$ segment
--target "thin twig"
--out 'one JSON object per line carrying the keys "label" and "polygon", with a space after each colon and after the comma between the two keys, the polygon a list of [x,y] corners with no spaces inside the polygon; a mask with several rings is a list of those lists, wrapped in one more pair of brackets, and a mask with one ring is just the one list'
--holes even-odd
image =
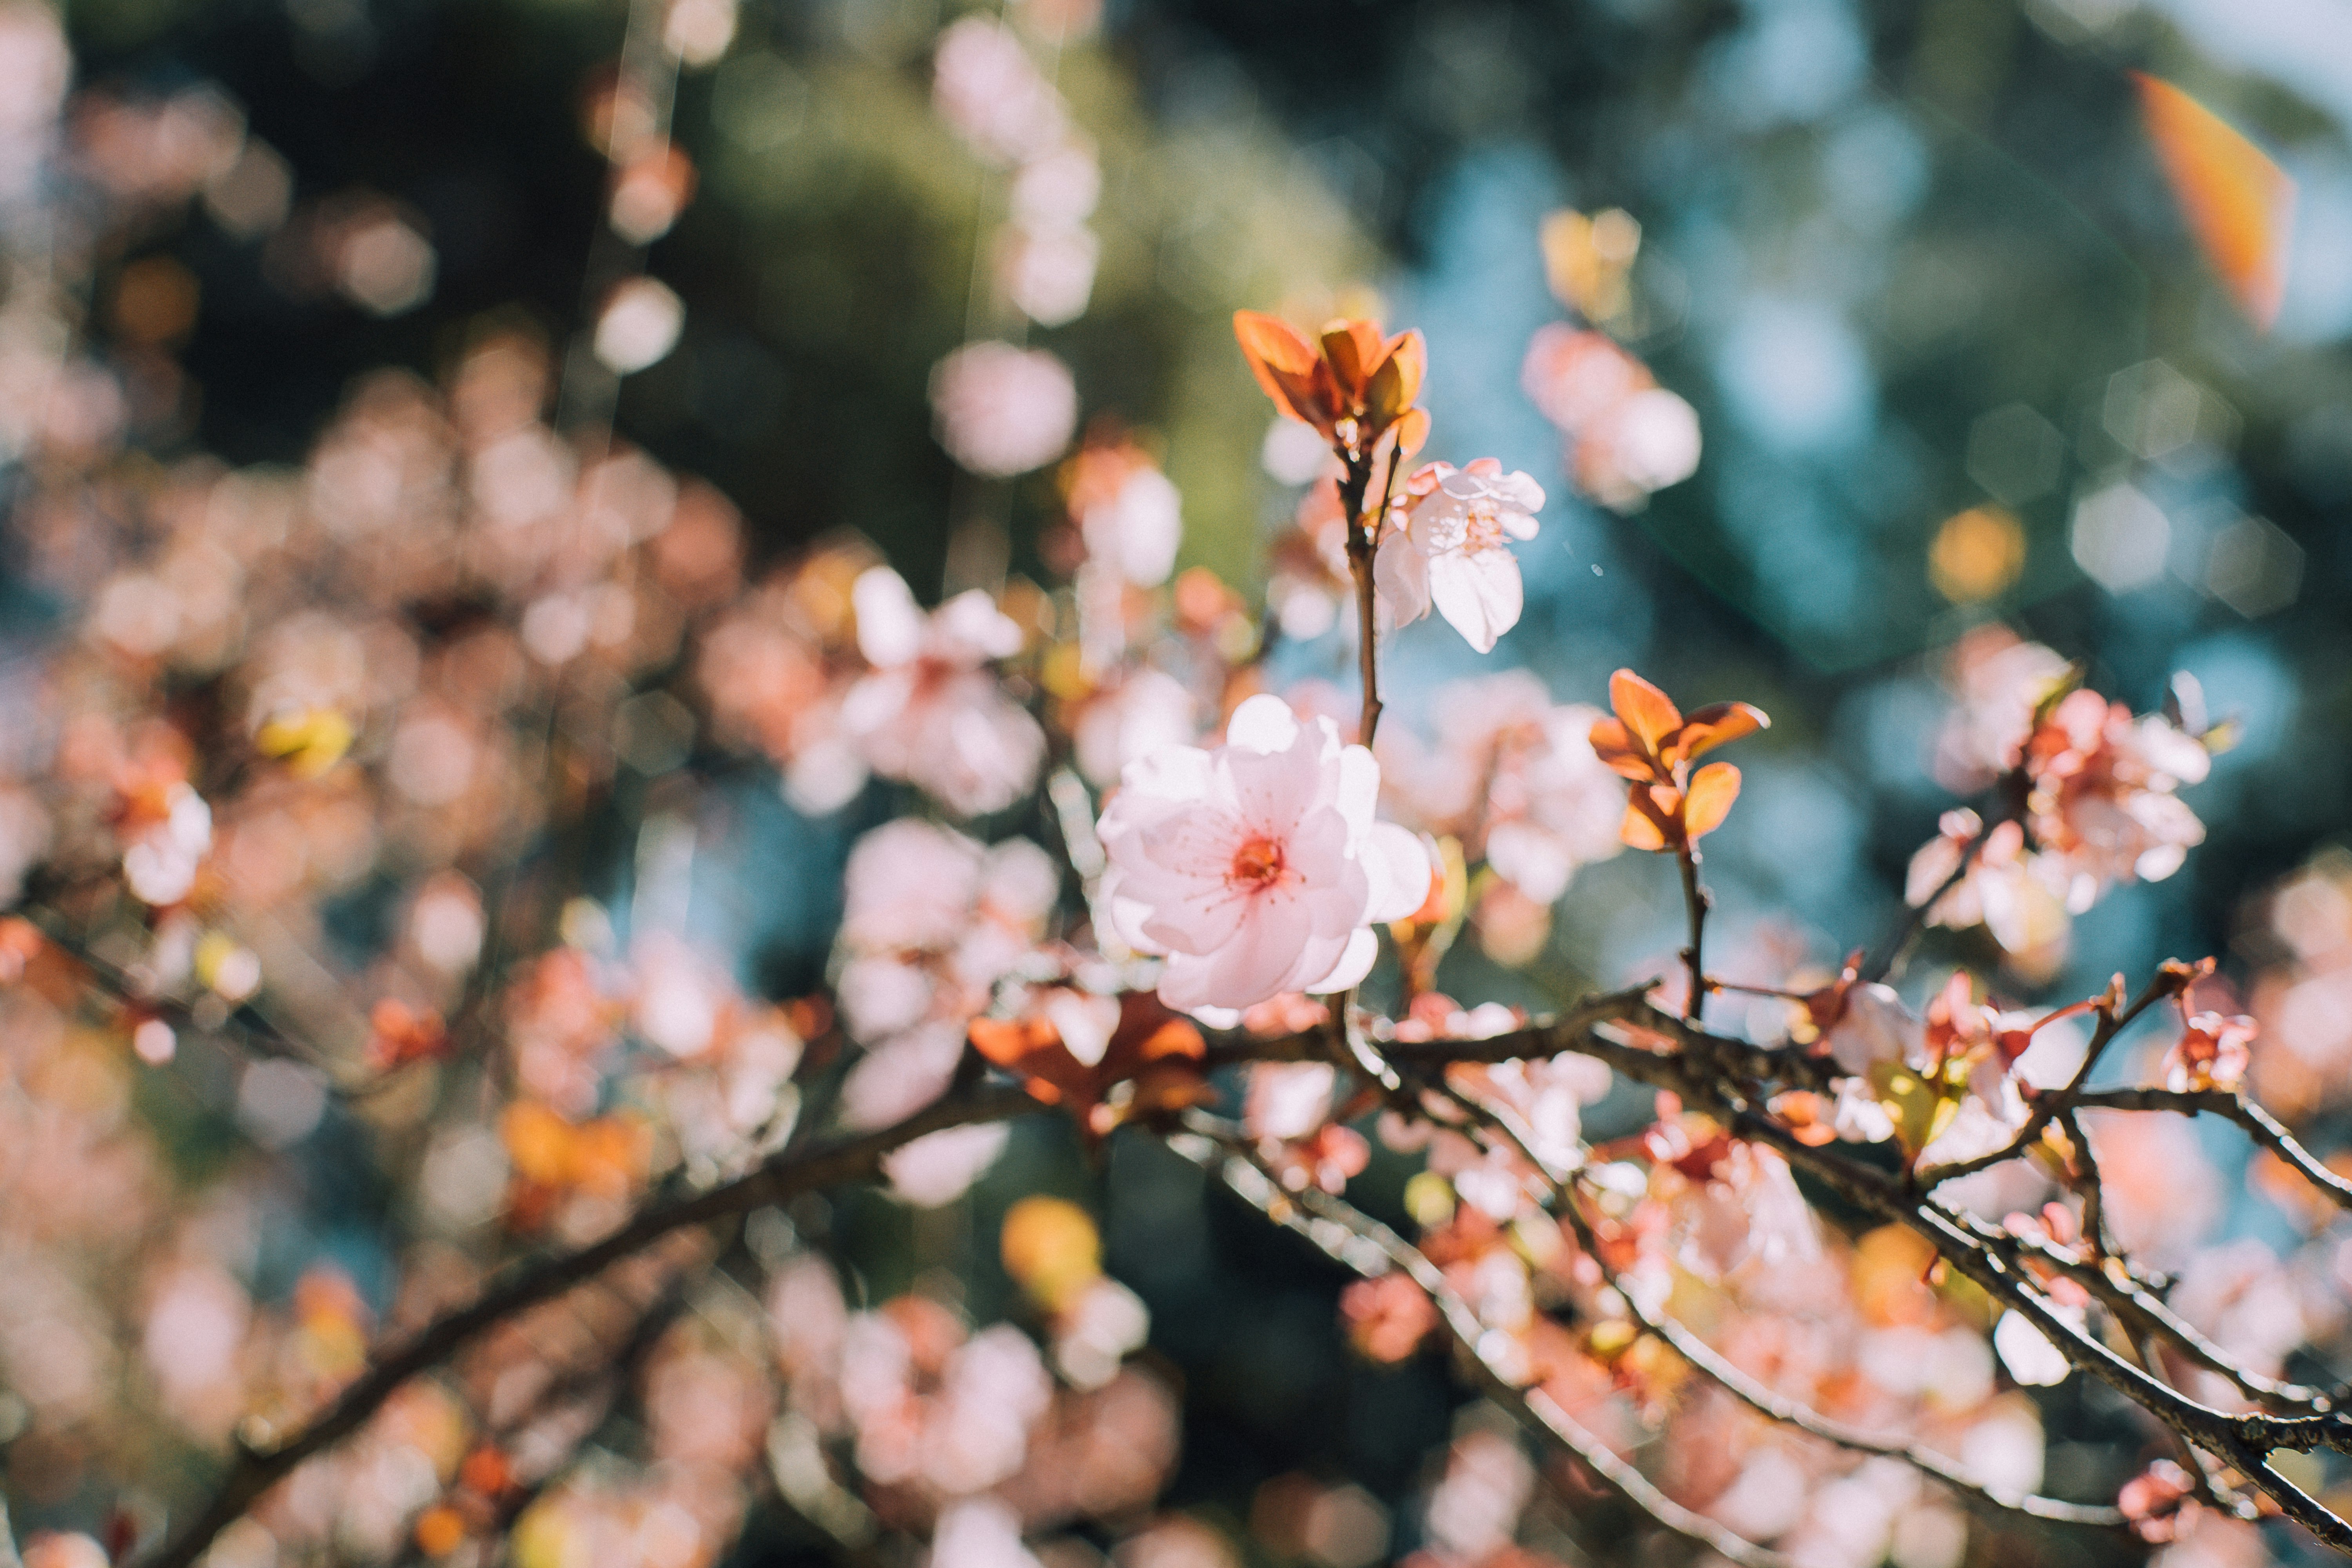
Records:
{"label": "thin twig", "polygon": [[1860,977],[1865,984],[1884,981],[1909,946],[1923,931],[1936,906],[1966,879],[1971,864],[1999,824],[2011,818],[2006,814],[1984,818],[1978,831],[1967,845],[1957,865],[1925,900],[1910,908],[1901,926],[1876,957],[1866,964]]}
{"label": "thin twig", "polygon": [[2186,1115],[2212,1114],[2224,1117],[2246,1130],[2252,1138],[2294,1168],[2337,1205],[2352,1210],[2352,1184],[2315,1157],[2268,1110],[2237,1092],[2218,1089],[2189,1090],[2141,1088],[2097,1091],[2077,1095],[2074,1103],[2080,1108],[2136,1111],[2168,1111]]}
{"label": "thin twig", "polygon": [[2100,1003],[2098,1019],[2084,1058],[2067,1083],[2058,1089],[2033,1092],[2026,1121],[2006,1145],[1965,1160],[1947,1162],[1915,1174],[1921,1190],[1930,1190],[1942,1184],[2027,1155],[2053,1121],[2069,1109],[2084,1102],[2084,1085],[2112,1043],[2152,1005],[2179,993],[2189,978],[2183,971],[2168,969],[2150,981],[2138,995],[2118,1011],[2108,1002]]}
{"label": "thin twig", "polygon": [[[1753,1542],[1665,1495],[1654,1483],[1574,1419],[1540,1387],[1524,1388],[1504,1376],[1477,1350],[1487,1331],[1444,1276],[1425,1256],[1389,1227],[1316,1188],[1296,1194],[1286,1193],[1242,1141],[1202,1135],[1200,1153],[1174,1145],[1203,1163],[1214,1163],[1231,1189],[1273,1219],[1303,1235],[1335,1259],[1368,1279],[1395,1268],[1407,1274],[1437,1305],[1442,1320],[1491,1398],[1539,1436],[1563,1447],[1609,1489],[1663,1527],[1746,1568],[1793,1568],[1790,1559]],[[1356,1245],[1339,1244],[1286,1211],[1305,1210]],[[1380,1263],[1363,1255],[1367,1246]],[[1236,1180],[1244,1173],[1255,1181]],[[1227,1158],[1213,1159],[1220,1148]]]}
{"label": "thin twig", "polygon": [[2119,1509],[2074,1503],[1996,1487],[1931,1449],[1871,1435],[1834,1420],[1769,1389],[1670,1315],[1651,1312],[1609,1266],[1589,1220],[1572,1200],[1573,1173],[1555,1170],[1536,1150],[1531,1132],[1508,1110],[1449,1088],[1443,1092],[1473,1116],[1492,1123],[1541,1175],[1555,1198],[1549,1207],[1570,1224],[1584,1254],[1593,1261],[1637,1325],[1667,1344],[1695,1370],[1761,1415],[1836,1446],[1862,1453],[1901,1459],[1985,1506],[2053,1521],[2115,1528],[2126,1521]]}
{"label": "thin twig", "polygon": [[1682,886],[1688,916],[1689,943],[1684,954],[1687,969],[1689,991],[1684,1012],[1685,1018],[1696,1026],[1701,1021],[1707,987],[1704,975],[1703,947],[1705,921],[1712,902],[1699,878],[1699,852],[1696,845],[1686,840],[1679,846],[1678,856]]}

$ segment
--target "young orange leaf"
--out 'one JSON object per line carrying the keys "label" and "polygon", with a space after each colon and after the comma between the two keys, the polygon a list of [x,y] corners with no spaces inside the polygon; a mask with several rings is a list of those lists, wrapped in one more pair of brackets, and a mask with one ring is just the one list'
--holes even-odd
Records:
{"label": "young orange leaf", "polygon": [[1601,761],[1617,773],[1637,783],[1648,782],[1656,776],[1649,758],[1621,720],[1611,718],[1596,720],[1590,732],[1590,741]]}
{"label": "young orange leaf", "polygon": [[1235,335],[1250,368],[1265,392],[1280,409],[1301,421],[1321,426],[1325,422],[1313,394],[1314,379],[1321,358],[1314,344],[1288,323],[1260,312],[1238,310],[1234,319]]}
{"label": "young orange leaf", "polygon": [[1769,719],[1763,711],[1746,702],[1728,702],[1709,705],[1690,714],[1675,742],[1673,761],[1694,759],[1713,748],[1769,727]]}
{"label": "young orange leaf", "polygon": [[1426,442],[1431,429],[1431,416],[1426,409],[1415,407],[1408,410],[1396,421],[1393,429],[1399,451],[1404,457],[1410,457],[1417,453]]}
{"label": "young orange leaf", "polygon": [[2190,231],[2246,314],[2259,325],[2269,327],[2281,303],[2295,192],[2294,181],[2246,137],[2176,86],[2135,71],[2145,125]]}
{"label": "young orange leaf", "polygon": [[1610,687],[1612,705],[1618,718],[1645,749],[1654,753],[1662,742],[1683,723],[1681,713],[1662,690],[1629,668],[1622,668],[1612,675]]}
{"label": "young orange leaf", "polygon": [[1321,352],[1348,403],[1360,401],[1370,378],[1383,358],[1383,342],[1377,324],[1359,320],[1336,321],[1325,328],[1321,336]]}
{"label": "young orange leaf", "polygon": [[1670,842],[1664,829],[1653,815],[1655,808],[1648,805],[1643,788],[1636,786],[1629,799],[1626,812],[1621,823],[1620,840],[1628,847],[1638,850],[1659,851],[1667,848]]}
{"label": "young orange leaf", "polygon": [[1389,340],[1385,349],[1390,360],[1397,365],[1402,384],[1402,402],[1408,405],[1417,400],[1426,371],[1427,351],[1425,338],[1417,328],[1398,334]]}
{"label": "young orange leaf", "polygon": [[1693,777],[1684,802],[1683,825],[1686,838],[1693,842],[1721,826],[1740,792],[1741,777],[1739,770],[1731,763],[1716,763],[1700,769]]}

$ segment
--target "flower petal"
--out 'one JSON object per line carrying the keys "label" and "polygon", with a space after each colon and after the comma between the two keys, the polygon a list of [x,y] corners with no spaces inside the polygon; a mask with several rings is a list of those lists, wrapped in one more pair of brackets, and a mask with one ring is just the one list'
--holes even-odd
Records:
{"label": "flower petal", "polygon": [[1371,752],[1362,745],[1349,744],[1339,752],[1338,779],[1332,805],[1346,822],[1354,836],[1360,837],[1372,827],[1381,784],[1381,767]]}
{"label": "flower petal", "polygon": [[1449,552],[1433,557],[1429,563],[1431,595],[1437,610],[1482,654],[1491,651],[1496,640],[1517,622],[1523,607],[1523,587],[1517,559],[1507,550],[1500,548],[1460,552]]}
{"label": "flower petal", "polygon": [[1419,837],[1402,827],[1391,823],[1376,823],[1359,850],[1370,888],[1365,919],[1379,924],[1406,919],[1428,900],[1432,876],[1428,855]]}
{"label": "flower petal", "polygon": [[1320,979],[1303,987],[1308,994],[1322,994],[1347,990],[1360,983],[1369,973],[1378,955],[1378,941],[1370,928],[1360,928],[1352,933],[1343,952],[1332,969]]}
{"label": "flower petal", "polygon": [[1158,990],[1162,1001],[1174,1009],[1188,1012],[1199,1006],[1248,1007],[1278,993],[1307,947],[1312,936],[1312,915],[1302,902],[1276,893],[1251,899],[1238,920],[1227,926],[1228,938],[1213,950],[1197,954],[1179,952],[1170,959]]}
{"label": "flower petal", "polygon": [[859,649],[869,663],[885,669],[912,661],[919,650],[925,627],[924,617],[905,581],[887,566],[875,566],[861,574],[852,586],[852,601]]}
{"label": "flower petal", "polygon": [[1274,753],[1290,751],[1300,729],[1296,714],[1282,699],[1268,693],[1258,693],[1239,705],[1229,721],[1226,733],[1227,744],[1260,753]]}
{"label": "flower petal", "polygon": [[1431,601],[1426,559],[1403,529],[1392,529],[1378,546],[1374,565],[1376,593],[1391,626],[1400,626],[1420,620],[1430,612]]}

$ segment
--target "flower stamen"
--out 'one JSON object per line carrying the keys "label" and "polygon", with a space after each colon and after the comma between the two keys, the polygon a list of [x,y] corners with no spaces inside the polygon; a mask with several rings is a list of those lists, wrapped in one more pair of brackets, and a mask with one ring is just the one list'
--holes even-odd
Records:
{"label": "flower stamen", "polygon": [[1281,879],[1286,869],[1286,858],[1283,845],[1276,839],[1261,836],[1248,840],[1237,848],[1227,874],[1228,882],[1254,891],[1265,888]]}

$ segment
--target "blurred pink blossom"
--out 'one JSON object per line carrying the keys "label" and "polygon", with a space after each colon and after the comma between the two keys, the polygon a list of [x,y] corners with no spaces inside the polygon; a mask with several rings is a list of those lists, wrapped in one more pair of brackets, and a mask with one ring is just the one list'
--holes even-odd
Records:
{"label": "blurred pink blossom", "polygon": [[1005,479],[1045,466],[1065,452],[1076,429],[1078,407],[1075,382],[1065,363],[1046,350],[1022,350],[999,341],[971,343],[946,356],[932,371],[930,395],[941,443],[959,464],[975,474]]}

